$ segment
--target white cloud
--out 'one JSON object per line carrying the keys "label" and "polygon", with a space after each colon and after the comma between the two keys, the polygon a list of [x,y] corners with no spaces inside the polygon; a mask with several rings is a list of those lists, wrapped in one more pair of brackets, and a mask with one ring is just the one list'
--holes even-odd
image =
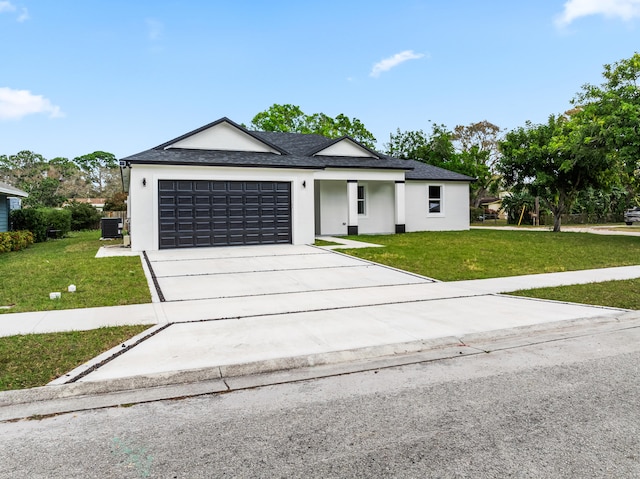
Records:
{"label": "white cloud", "polygon": [[381,73],[389,70],[397,66],[406,61],[416,59],[420,59],[426,55],[420,53],[416,53],[412,50],[407,50],[396,54],[388,58],[382,60],[374,65],[370,73],[370,77],[378,77]]}
{"label": "white cloud", "polygon": [[21,23],[29,19],[30,19],[30,17],[27,8],[25,8],[23,7],[21,12],[17,19],[17,21]]}
{"label": "white cloud", "polygon": [[[13,13],[18,11],[18,8],[14,4],[9,1],[5,0],[0,0],[0,13]],[[22,7],[18,15],[16,20],[21,23],[29,19],[30,17],[27,8]]]}
{"label": "white cloud", "polygon": [[163,23],[156,19],[150,18],[145,20],[147,26],[147,30],[148,38],[153,41],[159,40],[163,32],[164,27]]}
{"label": "white cloud", "polygon": [[40,95],[35,95],[27,90],[17,90],[6,87],[0,87],[0,120],[18,119],[31,114],[48,113],[50,118],[63,117],[64,115],[61,111],[60,107],[54,105],[47,99]]}
{"label": "white cloud", "polygon": [[569,25],[575,20],[581,17],[593,15],[602,15],[609,18],[620,18],[627,21],[640,16],[640,0],[569,0],[564,5],[564,9],[562,13],[556,17],[555,24],[559,27],[563,27]]}
{"label": "white cloud", "polygon": [[7,1],[0,1],[0,13],[8,12],[12,12],[16,11],[16,8],[11,2]]}

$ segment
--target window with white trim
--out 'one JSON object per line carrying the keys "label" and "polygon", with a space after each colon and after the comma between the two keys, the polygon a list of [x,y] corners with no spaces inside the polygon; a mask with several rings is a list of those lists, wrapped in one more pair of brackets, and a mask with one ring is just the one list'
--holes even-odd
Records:
{"label": "window with white trim", "polygon": [[444,212],[443,207],[443,185],[428,185],[428,214],[432,215],[441,214]]}
{"label": "window with white trim", "polygon": [[357,214],[363,216],[367,214],[366,196],[366,187],[363,185],[357,185]]}

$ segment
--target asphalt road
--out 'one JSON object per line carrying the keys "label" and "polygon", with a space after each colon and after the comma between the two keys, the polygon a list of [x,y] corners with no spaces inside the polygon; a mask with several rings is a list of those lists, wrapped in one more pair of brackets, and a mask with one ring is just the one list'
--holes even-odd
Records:
{"label": "asphalt road", "polygon": [[333,377],[205,396],[60,415],[37,420],[0,423],[0,478],[137,478],[294,477],[317,478],[343,477],[472,478],[640,478],[640,330],[632,328],[488,353]]}

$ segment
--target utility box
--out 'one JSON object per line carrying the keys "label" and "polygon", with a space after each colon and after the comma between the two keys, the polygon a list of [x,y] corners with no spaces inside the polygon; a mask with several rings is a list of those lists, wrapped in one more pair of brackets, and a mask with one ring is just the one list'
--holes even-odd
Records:
{"label": "utility box", "polygon": [[121,238],[122,236],[123,223],[121,218],[101,218],[101,235],[103,239],[112,239]]}

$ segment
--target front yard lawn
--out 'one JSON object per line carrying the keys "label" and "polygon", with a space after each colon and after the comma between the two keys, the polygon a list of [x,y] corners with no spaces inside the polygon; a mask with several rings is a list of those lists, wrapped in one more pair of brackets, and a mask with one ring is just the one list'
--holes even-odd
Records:
{"label": "front yard lawn", "polygon": [[[2,287],[0,289],[0,307],[10,307],[0,311],[6,313],[132,304],[151,302],[151,297],[139,257],[113,257],[96,259],[95,255],[102,244],[113,244],[99,240],[100,231],[73,232],[67,238],[38,243],[22,251],[0,254],[0,275]],[[49,292],[63,292],[60,300],[50,300]],[[76,293],[66,293],[67,287],[72,284],[76,285],[77,289]]]}
{"label": "front yard lawn", "polygon": [[369,248],[341,250],[351,255],[402,269],[443,281],[467,280],[621,266],[640,264],[640,238],[628,236],[610,236],[570,232],[554,233],[545,231],[481,230],[451,232],[424,232],[393,235],[357,236],[348,238],[385,245],[385,248]]}
{"label": "front yard lawn", "polygon": [[110,327],[87,331],[78,331],[58,333],[21,335],[0,338],[0,391],[27,388],[45,385],[54,379],[66,373],[96,356],[127,340],[145,330],[150,326],[134,326]]}

